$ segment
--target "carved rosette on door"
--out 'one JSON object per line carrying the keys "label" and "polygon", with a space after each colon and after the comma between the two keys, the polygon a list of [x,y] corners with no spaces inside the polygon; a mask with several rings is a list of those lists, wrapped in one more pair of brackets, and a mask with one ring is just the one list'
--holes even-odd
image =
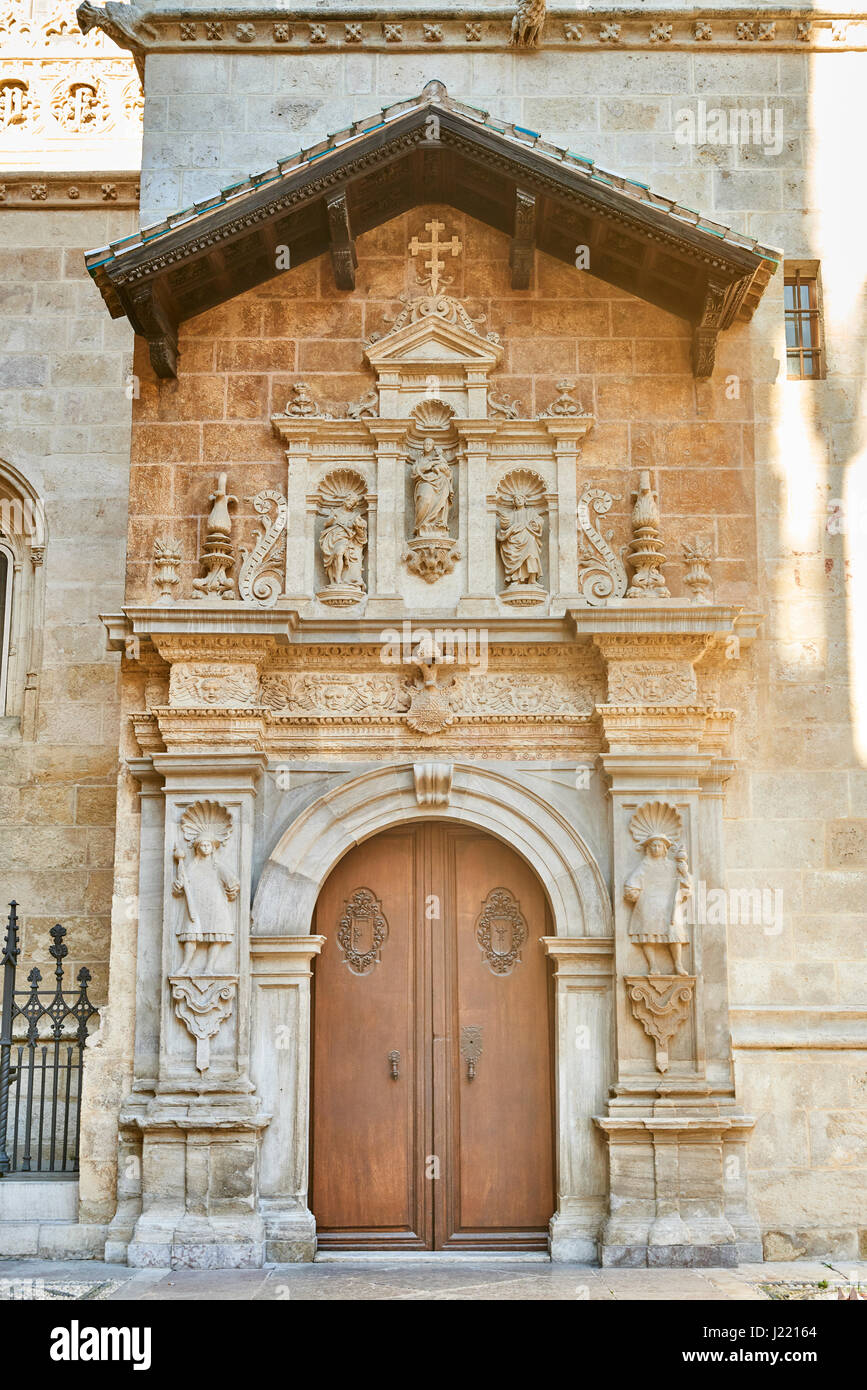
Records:
{"label": "carved rosette on door", "polygon": [[504,976],[511,974],[516,965],[521,964],[521,948],[528,937],[527,924],[520,910],[520,904],[508,889],[499,887],[492,890],[482,904],[482,910],[476,922],[476,941],[489,968],[495,975]]}
{"label": "carved rosette on door", "polygon": [[381,910],[381,903],[368,888],[357,888],[345,902],[336,936],[343,953],[344,962],[354,975],[368,975],[381,960],[381,950],[388,937],[389,929],[388,924]]}

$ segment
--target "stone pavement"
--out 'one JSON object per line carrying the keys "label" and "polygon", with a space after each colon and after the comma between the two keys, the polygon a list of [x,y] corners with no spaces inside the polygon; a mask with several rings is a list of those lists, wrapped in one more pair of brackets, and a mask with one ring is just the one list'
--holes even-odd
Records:
{"label": "stone pavement", "polygon": [[[542,1257],[446,1257],[435,1255],[424,1258],[384,1256],[362,1260],[354,1257],[246,1270],[140,1270],[92,1261],[62,1263],[34,1260],[0,1261],[0,1299],[67,1300],[179,1300],[232,1301],[255,1300],[351,1301],[388,1300],[506,1301],[585,1300],[766,1301],[773,1297],[836,1297],[835,1286],[857,1283],[867,1290],[867,1262],[835,1262],[833,1269],[817,1261],[743,1265],[735,1269],[606,1269],[576,1265],[552,1264]],[[828,1290],[815,1290],[819,1281],[828,1281]]]}

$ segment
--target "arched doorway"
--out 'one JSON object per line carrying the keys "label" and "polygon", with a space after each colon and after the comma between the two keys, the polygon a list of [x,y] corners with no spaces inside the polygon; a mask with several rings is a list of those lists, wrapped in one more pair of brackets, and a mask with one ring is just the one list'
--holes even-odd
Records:
{"label": "arched doorway", "polygon": [[501,840],[470,826],[440,820],[413,822],[380,833],[349,850],[329,875],[318,897],[313,930],[327,939],[315,971],[310,1203],[322,1248],[545,1249],[555,1203],[550,975],[540,938],[553,934],[544,888],[527,862]]}

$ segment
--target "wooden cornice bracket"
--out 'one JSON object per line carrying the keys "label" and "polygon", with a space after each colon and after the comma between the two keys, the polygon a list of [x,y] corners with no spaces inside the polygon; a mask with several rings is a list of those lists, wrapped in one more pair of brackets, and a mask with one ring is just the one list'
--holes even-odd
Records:
{"label": "wooden cornice bracket", "polygon": [[354,290],[356,282],[357,255],[351,229],[346,192],[344,190],[326,198],[332,268],[336,287],[342,290]]}
{"label": "wooden cornice bracket", "polygon": [[132,294],[132,307],[137,328],[148,341],[150,360],[156,375],[162,379],[176,378],[179,354],[177,328],[160,302],[152,286],[145,285]]}
{"label": "wooden cornice bracket", "polygon": [[727,284],[710,280],[706,285],[704,299],[699,317],[693,328],[692,351],[692,366],[694,376],[698,379],[708,379],[713,371],[718,337],[724,322],[730,288]]}
{"label": "wooden cornice bracket", "polygon": [[534,259],[536,240],[536,200],[534,196],[516,187],[515,197],[514,233],[510,247],[511,288],[517,290],[530,288]]}

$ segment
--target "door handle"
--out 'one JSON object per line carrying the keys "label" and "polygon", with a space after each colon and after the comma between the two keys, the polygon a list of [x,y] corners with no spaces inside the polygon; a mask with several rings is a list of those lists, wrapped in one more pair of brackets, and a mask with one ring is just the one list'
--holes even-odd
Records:
{"label": "door handle", "polygon": [[467,1064],[467,1080],[472,1081],[476,1074],[476,1065],[482,1053],[482,1030],[480,1026],[471,1025],[461,1028],[461,1035],[460,1051]]}
{"label": "door handle", "polygon": [[388,1055],[388,1060],[390,1064],[391,1072],[391,1079],[395,1081],[399,1080],[401,1055],[399,1051],[393,1050]]}

